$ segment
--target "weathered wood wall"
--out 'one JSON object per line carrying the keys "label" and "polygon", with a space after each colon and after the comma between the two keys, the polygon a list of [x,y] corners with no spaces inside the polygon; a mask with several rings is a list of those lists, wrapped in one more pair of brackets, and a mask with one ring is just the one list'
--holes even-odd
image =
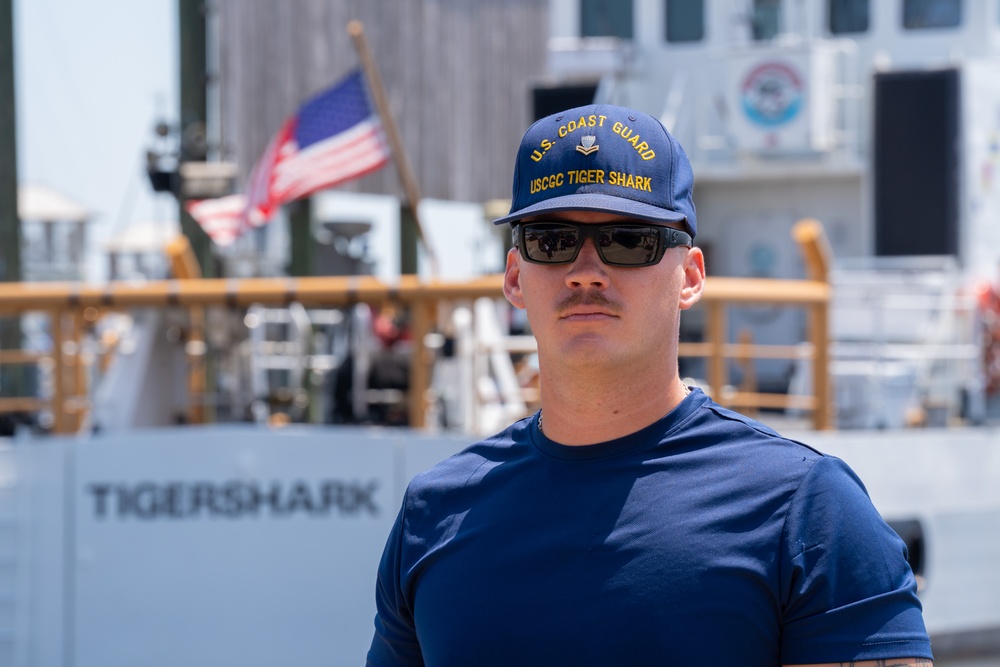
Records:
{"label": "weathered wood wall", "polygon": [[[530,119],[530,82],[543,74],[548,26],[548,0],[218,0],[215,5],[218,24],[217,66],[221,111],[221,134],[228,157],[237,160],[243,180],[281,122],[311,95],[331,85],[360,63],[345,26],[354,18],[363,22],[408,154],[424,197],[480,202],[495,198],[509,198],[515,148]],[[394,166],[340,188],[373,193],[403,194]]]}

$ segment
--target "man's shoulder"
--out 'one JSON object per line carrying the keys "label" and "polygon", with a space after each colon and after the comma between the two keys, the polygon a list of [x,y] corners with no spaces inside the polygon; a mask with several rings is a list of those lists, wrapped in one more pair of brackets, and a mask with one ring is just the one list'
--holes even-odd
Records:
{"label": "man's shoulder", "polygon": [[780,433],[770,426],[744,414],[722,406],[706,396],[700,409],[685,425],[685,430],[688,437],[703,437],[723,443],[764,446],[770,451],[783,451],[808,461],[814,461],[824,456],[819,450],[793,436]]}
{"label": "man's shoulder", "polygon": [[527,433],[527,423],[530,418],[525,418],[512,424],[500,432],[476,442],[438,463],[428,470],[418,474],[411,480],[408,490],[409,495],[446,490],[450,488],[467,486],[478,477],[499,465],[525,455],[530,436]]}

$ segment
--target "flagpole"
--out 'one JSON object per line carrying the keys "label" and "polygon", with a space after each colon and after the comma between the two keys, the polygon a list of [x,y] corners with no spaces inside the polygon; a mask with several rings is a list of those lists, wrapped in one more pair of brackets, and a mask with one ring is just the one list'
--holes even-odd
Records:
{"label": "flagpole", "polygon": [[366,38],[363,25],[360,20],[351,20],[346,28],[353,41],[368,82],[389,143],[405,194],[411,208],[418,238],[423,246],[430,264],[432,277],[438,277],[439,273],[437,258],[424,232],[419,218],[418,207],[421,197],[418,185],[404,149],[399,132],[388,104],[376,62]]}

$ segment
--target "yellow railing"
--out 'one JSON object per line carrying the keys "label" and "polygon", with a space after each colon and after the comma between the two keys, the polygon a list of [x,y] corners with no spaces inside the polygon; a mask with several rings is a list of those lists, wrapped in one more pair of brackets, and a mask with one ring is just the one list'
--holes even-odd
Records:
{"label": "yellow railing", "polygon": [[[188,278],[139,284],[112,282],[98,287],[75,283],[0,283],[0,317],[40,310],[51,315],[52,349],[44,354],[20,351],[0,352],[0,364],[51,364],[53,383],[51,400],[26,397],[0,399],[0,412],[52,410],[54,433],[70,433],[80,429],[89,406],[86,365],[94,361],[82,356],[84,330],[105,312],[141,307],[179,308],[188,310],[188,421],[202,423],[205,400],[205,307],[212,306],[244,307],[256,304],[278,306],[296,302],[311,307],[341,307],[361,303],[408,307],[412,340],[421,342],[436,326],[438,309],[445,303],[502,296],[502,276],[496,275],[461,282],[425,281],[406,275],[390,284],[368,276],[234,279],[199,279],[195,268],[178,263],[174,258],[174,273]],[[828,263],[823,234],[818,224],[807,220],[796,227],[796,238],[802,245],[810,275],[808,280],[782,280],[709,277],[700,306],[708,315],[705,342],[680,344],[681,356],[699,356],[708,359],[708,381],[722,403],[739,407],[799,408],[812,414],[815,429],[832,429],[829,377],[828,318],[830,287],[825,278]],[[789,396],[739,391],[721,397],[719,388],[727,386],[726,360],[749,358],[796,358],[802,355],[802,347],[735,344],[727,341],[726,310],[729,306],[768,304],[806,309],[809,326],[808,354],[812,362],[813,388],[810,396]],[[410,360],[409,425],[423,428],[433,353],[418,344]]]}

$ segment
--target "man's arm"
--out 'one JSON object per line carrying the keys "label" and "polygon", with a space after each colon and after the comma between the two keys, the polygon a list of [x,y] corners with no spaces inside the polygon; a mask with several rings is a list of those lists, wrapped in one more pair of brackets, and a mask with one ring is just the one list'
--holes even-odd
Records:
{"label": "man's arm", "polygon": [[893,659],[885,659],[832,663],[828,663],[808,665],[786,665],[782,667],[933,667],[933,661],[922,658],[897,658]]}
{"label": "man's arm", "polygon": [[878,667],[891,665],[929,666],[933,660],[911,569],[905,560],[905,544],[878,514],[860,480],[844,462],[831,456],[815,461],[791,501],[784,523],[781,570],[782,618],[780,662],[785,665],[848,665]]}
{"label": "man's arm", "polygon": [[376,616],[374,620],[375,631],[366,662],[367,667],[420,667],[424,664],[411,611],[405,600],[401,589],[400,567],[404,507],[401,509],[388,538],[378,570],[376,585]]}

